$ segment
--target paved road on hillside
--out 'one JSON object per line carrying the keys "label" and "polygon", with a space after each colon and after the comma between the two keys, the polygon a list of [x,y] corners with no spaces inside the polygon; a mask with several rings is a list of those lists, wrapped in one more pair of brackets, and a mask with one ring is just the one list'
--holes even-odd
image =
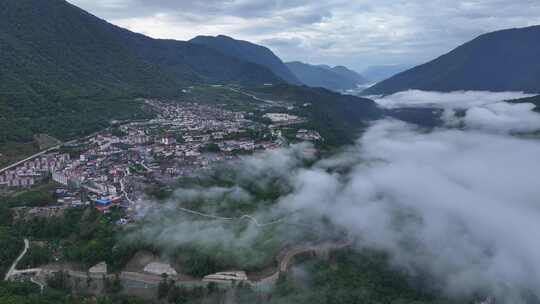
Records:
{"label": "paved road on hillside", "polygon": [[288,250],[281,260],[279,264],[279,272],[285,272],[287,271],[292,260],[296,256],[305,253],[315,252],[328,251],[340,249],[347,247],[351,244],[348,240],[345,242],[328,242],[316,245],[308,246],[300,246],[294,247]]}
{"label": "paved road on hillside", "polygon": [[62,145],[58,145],[40,152],[26,158],[10,165],[1,169],[0,170],[0,174],[8,170],[16,167],[24,163],[37,157],[47,153],[53,150],[57,149]]}
{"label": "paved road on hillside", "polygon": [[240,90],[229,87],[227,87],[228,89],[232,91],[249,97],[255,100],[270,104],[274,105],[274,104],[278,103],[277,101],[260,98],[253,94],[244,92]]}
{"label": "paved road on hillside", "polygon": [[24,256],[27,252],[29,248],[29,240],[25,238],[24,241],[24,248],[20,255],[17,258],[13,263],[6,274],[4,280],[7,281],[8,281],[11,276],[16,273],[16,267],[19,262]]}
{"label": "paved road on hillside", "polygon": [[[294,257],[301,254],[311,252],[320,252],[341,249],[350,245],[350,241],[344,241],[340,242],[328,242],[316,245],[303,245],[290,248],[283,254],[278,264],[278,269],[274,272],[249,284],[268,283],[273,283],[279,276],[279,274],[287,272]],[[162,276],[145,273],[133,272],[121,272],[119,276],[121,280],[129,281],[156,286],[162,281]],[[31,274],[29,273],[39,274],[45,271],[52,271],[49,269],[38,268],[21,270],[16,270],[17,265],[27,252],[30,244],[28,239],[24,239],[25,247],[21,253],[11,266],[5,277],[6,282],[14,275],[21,274]],[[73,277],[85,279],[89,276],[88,272],[84,272],[68,270],[68,274]],[[179,283],[192,284],[200,283],[203,281],[190,279],[188,280],[180,280]],[[45,286],[35,278],[31,278],[31,281],[39,286],[42,291]],[[90,274],[90,277],[98,280],[103,278],[101,274]],[[112,279],[112,274],[107,276]]]}

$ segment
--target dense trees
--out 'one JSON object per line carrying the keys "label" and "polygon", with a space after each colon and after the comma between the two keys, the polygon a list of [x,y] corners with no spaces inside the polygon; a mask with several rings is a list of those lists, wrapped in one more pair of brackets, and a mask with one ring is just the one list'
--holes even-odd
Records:
{"label": "dense trees", "polygon": [[364,84],[368,82],[367,80],[357,73],[342,66],[337,67],[333,67],[321,65],[313,65],[296,61],[286,63],[287,67],[305,84],[312,87],[322,87],[331,90],[340,91],[352,89],[356,89],[359,84]]}
{"label": "dense trees", "polygon": [[42,207],[47,205],[56,203],[56,200],[54,196],[54,189],[56,189],[56,185],[52,183],[47,183],[42,185],[26,190],[21,191],[14,194],[6,199],[6,203],[11,207],[20,207],[24,206],[29,207]]}
{"label": "dense trees", "polygon": [[298,108],[292,113],[308,119],[307,127],[318,131],[325,139],[324,145],[328,147],[333,147],[345,144],[349,144],[356,140],[359,133],[362,129],[368,126],[371,121],[381,118],[383,113],[372,100],[349,95],[343,95],[324,89],[318,89],[305,87],[282,85],[258,87],[253,89],[253,91],[270,99],[285,100],[295,103]]}
{"label": "dense trees", "polygon": [[68,261],[79,262],[90,267],[102,261],[106,261],[108,265],[113,271],[123,267],[128,260],[139,248],[135,245],[119,245],[117,236],[118,230],[114,223],[114,220],[99,213],[90,207],[85,209],[68,209],[62,217],[58,218],[37,218],[29,221],[18,227],[19,234],[35,239],[53,241],[61,245],[59,247],[61,256]]}
{"label": "dense trees", "polygon": [[172,40],[157,40],[116,27],[81,10],[64,1],[56,0],[3,0],[0,4],[0,144],[11,141],[30,142],[34,133],[46,133],[64,139],[94,131],[108,124],[111,119],[139,118],[143,115],[137,102],[132,100],[136,97],[170,97],[178,95],[181,87],[197,82],[232,82],[261,83],[281,80],[265,67],[228,56],[204,46]]}
{"label": "dense trees", "polygon": [[325,261],[313,261],[303,265],[303,269],[309,274],[301,279],[288,275],[280,277],[272,298],[271,303],[293,303],[298,304],[307,303],[311,304],[322,303],[328,304],[369,303],[385,303],[448,304],[453,302],[436,295],[436,292],[421,284],[415,284],[407,274],[390,267],[386,255],[378,252],[366,251],[361,253],[345,250],[336,253],[333,259],[335,263],[331,264]]}
{"label": "dense trees", "polygon": [[24,269],[33,268],[45,265],[51,261],[53,253],[46,245],[38,245],[32,244],[27,252],[21,261],[19,262],[18,267],[20,269]]}
{"label": "dense trees", "polygon": [[0,275],[0,280],[3,279],[5,274],[13,262],[20,253],[24,246],[22,238],[18,234],[14,227],[12,225],[12,216],[11,212],[9,208],[3,204],[0,204]]}
{"label": "dense trees", "polygon": [[237,40],[226,36],[220,35],[215,37],[209,36],[198,36],[190,40],[191,43],[203,45],[232,57],[264,66],[271,70],[273,73],[289,83],[300,85],[301,83],[297,78],[271,50],[265,47],[246,41]]}
{"label": "dense trees", "polygon": [[114,295],[108,296],[100,296],[96,297],[92,296],[87,297],[83,296],[71,295],[69,291],[64,289],[64,279],[59,273],[58,277],[52,277],[59,280],[56,282],[51,282],[53,286],[61,289],[46,288],[44,294],[41,294],[37,285],[30,283],[17,283],[0,281],[0,303],[5,304],[148,304],[153,302],[146,301],[132,297]]}
{"label": "dense trees", "polygon": [[170,279],[165,275],[163,275],[163,280],[159,283],[157,293],[157,298],[167,302],[173,304],[196,303],[202,299],[217,295],[220,293],[220,289],[218,288],[216,283],[209,283],[206,287],[200,286],[195,287],[191,288],[187,288],[183,286],[178,286],[175,281]]}
{"label": "dense trees", "polygon": [[2,279],[10,266],[23,249],[23,241],[12,227],[0,226],[0,278]]}

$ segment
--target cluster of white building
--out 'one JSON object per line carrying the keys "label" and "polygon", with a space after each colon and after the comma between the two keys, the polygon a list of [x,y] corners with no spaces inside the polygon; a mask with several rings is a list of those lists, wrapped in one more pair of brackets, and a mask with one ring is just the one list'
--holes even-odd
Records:
{"label": "cluster of white building", "polygon": [[242,282],[246,282],[248,281],[248,277],[244,271],[228,271],[226,272],[221,272],[205,276],[202,281],[204,282],[225,283]]}
{"label": "cluster of white building", "polygon": [[269,119],[274,123],[280,123],[293,121],[297,121],[299,118],[299,117],[295,115],[291,115],[286,113],[268,113],[263,116],[264,117]]}
{"label": "cluster of white building", "polygon": [[312,130],[301,129],[297,131],[296,138],[303,141],[317,141],[322,140],[322,136],[317,132]]}
{"label": "cluster of white building", "polygon": [[156,275],[161,275],[165,274],[170,277],[176,277],[178,274],[175,269],[171,267],[171,265],[163,263],[157,262],[151,262],[144,267],[144,272],[145,272]]}
{"label": "cluster of white building", "polygon": [[15,187],[28,187],[33,185],[37,182],[64,165],[64,164],[70,160],[69,154],[51,153],[34,158],[24,162],[14,168],[5,171],[0,174],[0,186]]}

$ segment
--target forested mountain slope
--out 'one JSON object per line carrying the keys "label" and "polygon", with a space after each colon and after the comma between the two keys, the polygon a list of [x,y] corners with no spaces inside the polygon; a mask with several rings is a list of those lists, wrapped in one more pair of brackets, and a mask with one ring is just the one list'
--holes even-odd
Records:
{"label": "forested mountain slope", "polygon": [[532,93],[540,92],[540,31],[540,25],[524,28],[503,30],[482,35],[473,40],[434,60],[401,73],[379,83],[365,91],[366,94],[390,94],[409,89],[415,89],[446,92],[460,90],[515,91],[522,91]]}
{"label": "forested mountain slope", "polygon": [[133,97],[167,97],[176,95],[181,87],[191,83],[208,82],[240,83],[257,84],[269,82],[278,83],[283,81],[264,67],[228,56],[206,47],[185,42],[166,40],[157,40],[116,27],[62,0],[1,0],[0,5],[0,143],[11,141],[29,141],[35,133],[46,133],[65,138],[90,131],[106,124],[112,118],[140,117],[139,105],[133,103]]}
{"label": "forested mountain slope", "polygon": [[291,72],[278,56],[277,56],[269,49],[263,46],[252,43],[247,41],[237,40],[227,36],[221,35],[215,37],[209,36],[198,36],[189,41],[194,44],[207,46],[229,56],[264,66],[271,70],[276,75],[291,84],[301,84],[297,77]]}

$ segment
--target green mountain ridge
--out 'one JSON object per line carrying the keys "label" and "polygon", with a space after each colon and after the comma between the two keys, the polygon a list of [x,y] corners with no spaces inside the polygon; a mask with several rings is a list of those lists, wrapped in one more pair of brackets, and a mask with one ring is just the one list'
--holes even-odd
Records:
{"label": "green mountain ridge", "polygon": [[271,70],[276,75],[291,84],[298,85],[302,83],[298,79],[287,67],[278,56],[277,56],[269,49],[263,46],[252,43],[247,41],[237,40],[227,36],[221,35],[216,36],[198,36],[190,40],[189,42],[194,44],[206,46],[229,56],[264,66]]}
{"label": "green mountain ridge", "polygon": [[0,4],[0,144],[11,141],[30,141],[34,133],[48,133],[60,138],[67,138],[92,131],[107,124],[109,120],[143,116],[133,97],[175,97],[182,87],[194,83],[244,83],[248,84],[279,83],[284,82],[265,67],[227,56],[210,48],[179,41],[153,39],[112,25],[62,0],[2,0]]}

